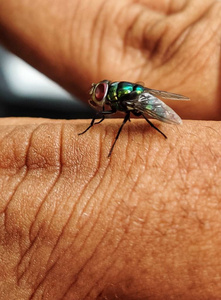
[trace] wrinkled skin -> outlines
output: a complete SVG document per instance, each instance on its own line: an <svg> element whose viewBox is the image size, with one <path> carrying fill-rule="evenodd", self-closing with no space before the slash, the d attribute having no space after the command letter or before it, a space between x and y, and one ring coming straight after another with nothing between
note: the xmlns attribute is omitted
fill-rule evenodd
<svg viewBox="0 0 221 300"><path fill-rule="evenodd" d="M221 5L220 1L207 0L203 1L197 0L185 1L159 0L155 1L149 0L131 1L127 0L115 1L90 0L78 1L69 0L61 1L38 1L30 6L31 1L18 0L8 2L1 0L0 5L2 39L11 49L69 90L79 95L86 101L88 97L87 93L91 83L105 79L118 80L142 81L148 87L177 92L189 96L192 101L187 104L174 103L174 106L179 114L183 117L194 119L220 119L220 104L221 84L220 73Z"/></svg>
<svg viewBox="0 0 221 300"><path fill-rule="evenodd" d="M107 159L108 152L122 120L106 120L82 136L76 135L87 127L88 121L73 121L11 118L0 120L0 221L0 299L221 299L220 234L221 156L220 121L185 121L181 127L154 122L168 137L167 141L142 120L134 120L124 128L110 159ZM59 0L55 1L0 0L0 39L7 47L86 102L88 86L102 79L142 81L149 87L181 93L192 98L188 103L174 102L170 104L183 118L220 120L220 45L221 1L215 1L151 1L88 1Z"/></svg>

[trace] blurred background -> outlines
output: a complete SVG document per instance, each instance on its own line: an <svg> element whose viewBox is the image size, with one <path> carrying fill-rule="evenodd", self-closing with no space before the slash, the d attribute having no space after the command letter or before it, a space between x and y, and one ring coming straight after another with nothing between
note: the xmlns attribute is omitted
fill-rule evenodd
<svg viewBox="0 0 221 300"><path fill-rule="evenodd" d="M82 118L90 118L95 115L92 109L75 98L55 83L42 74L19 58L7 51L0 46L0 117L11 117L15 116L20 117L34 117L57 118L71 119Z"/></svg>

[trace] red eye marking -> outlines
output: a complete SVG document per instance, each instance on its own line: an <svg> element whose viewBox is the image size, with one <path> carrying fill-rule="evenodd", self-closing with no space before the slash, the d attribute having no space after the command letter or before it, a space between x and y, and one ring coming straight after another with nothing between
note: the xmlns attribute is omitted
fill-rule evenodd
<svg viewBox="0 0 221 300"><path fill-rule="evenodd" d="M104 83L100 83L96 88L95 93L95 97L97 101L102 101L106 93L107 86L108 85Z"/></svg>

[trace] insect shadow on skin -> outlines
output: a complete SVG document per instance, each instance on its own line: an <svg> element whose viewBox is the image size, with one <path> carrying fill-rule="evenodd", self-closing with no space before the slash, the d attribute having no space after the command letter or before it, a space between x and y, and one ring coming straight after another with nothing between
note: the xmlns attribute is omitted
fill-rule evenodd
<svg viewBox="0 0 221 300"><path fill-rule="evenodd" d="M179 94L176 94L164 91L156 90L145 87L142 84L120 81L122 82L111 82L106 79L95 84L93 82L90 92L91 97L89 100L89 104L94 108L100 108L103 110L98 111L88 127L82 132L79 135L86 133L90 128L96 124L100 124L105 118L106 115L110 115L120 111L126 114L113 143L108 155L110 157L115 145L124 126L130 119L130 115L131 113L136 116L141 116L156 130L166 138L168 137L148 119L148 117L156 119L169 124L181 124L182 122L181 118L168 106L161 100L159 98L175 100L190 100L189 98ZM105 110L106 105L111 109ZM98 117L100 120L95 122Z"/></svg>

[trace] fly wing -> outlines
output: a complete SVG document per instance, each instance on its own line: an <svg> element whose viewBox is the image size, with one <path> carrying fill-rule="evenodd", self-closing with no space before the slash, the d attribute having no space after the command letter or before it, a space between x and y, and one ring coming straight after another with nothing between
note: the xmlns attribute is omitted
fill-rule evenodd
<svg viewBox="0 0 221 300"><path fill-rule="evenodd" d="M164 91L157 90L146 88L144 88L146 89L144 90L148 92L154 96L159 97L165 99L178 100L182 100L187 101L191 99L187 97L182 95L168 92Z"/></svg>
<svg viewBox="0 0 221 300"><path fill-rule="evenodd" d="M139 112L144 113L148 117L160 120L160 121L172 124L181 124L182 122L181 118L168 106L162 101L148 92L144 91L146 92L141 93L137 98L131 99L127 101L127 105L129 109L133 109Z"/></svg>

